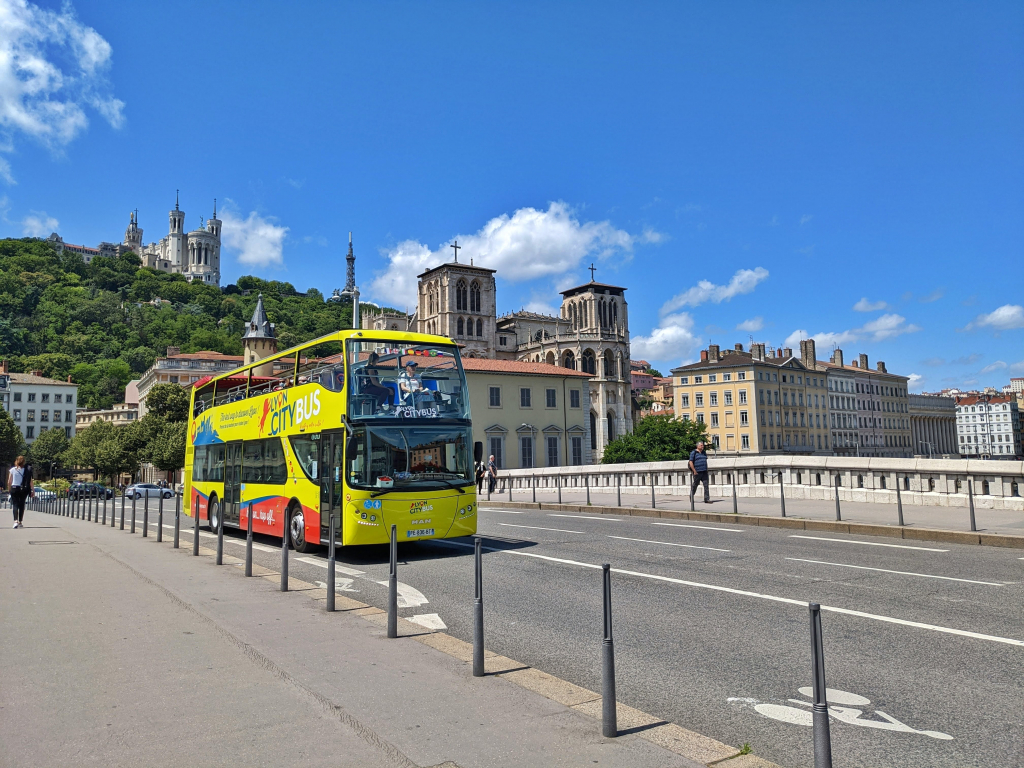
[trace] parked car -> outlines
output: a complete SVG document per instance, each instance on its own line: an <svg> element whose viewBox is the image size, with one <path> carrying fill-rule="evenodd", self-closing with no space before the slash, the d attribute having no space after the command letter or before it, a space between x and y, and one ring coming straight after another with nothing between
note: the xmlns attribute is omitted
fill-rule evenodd
<svg viewBox="0 0 1024 768"><path fill-rule="evenodd" d="M140 499L144 497L160 498L161 496L166 499L173 498L174 494L170 488L164 488L152 483L136 483L125 489L125 496L128 498Z"/></svg>
<svg viewBox="0 0 1024 768"><path fill-rule="evenodd" d="M115 495L113 489L107 487L97 483L75 482L69 489L68 493L70 498L74 499L95 498L102 498L111 499Z"/></svg>
<svg viewBox="0 0 1024 768"><path fill-rule="evenodd" d="M36 487L34 492L36 501L47 501L56 498L56 493L51 490Z"/></svg>

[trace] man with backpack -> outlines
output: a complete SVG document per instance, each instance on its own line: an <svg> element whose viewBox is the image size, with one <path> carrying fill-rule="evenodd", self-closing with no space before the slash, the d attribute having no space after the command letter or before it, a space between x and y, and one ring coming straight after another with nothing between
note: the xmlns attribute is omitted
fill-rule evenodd
<svg viewBox="0 0 1024 768"><path fill-rule="evenodd" d="M26 500L34 495L32 467L27 465L24 456L18 456L13 467L9 470L8 485L14 518L14 529L22 527Z"/></svg>
<svg viewBox="0 0 1024 768"><path fill-rule="evenodd" d="M707 463L707 458L703 441L699 441L696 446L696 449L690 453L689 460L689 467L693 476L692 480L690 497L692 501L700 484L703 483L704 489L704 503L708 504L711 503L709 492L709 479Z"/></svg>

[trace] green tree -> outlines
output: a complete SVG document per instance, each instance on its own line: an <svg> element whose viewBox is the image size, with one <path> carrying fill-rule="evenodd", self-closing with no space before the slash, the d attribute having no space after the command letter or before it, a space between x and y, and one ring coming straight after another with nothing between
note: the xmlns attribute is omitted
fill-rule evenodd
<svg viewBox="0 0 1024 768"><path fill-rule="evenodd" d="M181 420L180 422L164 424L150 444L147 453L147 460L160 470L168 473L168 482L174 478L171 473L184 467L186 442L187 423Z"/></svg>
<svg viewBox="0 0 1024 768"><path fill-rule="evenodd" d="M63 455L71 445L63 429L58 427L45 431L37 437L29 449L30 460L38 467L47 469L47 475L52 474L52 468L62 462Z"/></svg>
<svg viewBox="0 0 1024 768"><path fill-rule="evenodd" d="M190 403L190 395L188 391L176 384L155 384L146 395L146 409L169 422L187 422Z"/></svg>
<svg viewBox="0 0 1024 768"><path fill-rule="evenodd" d="M21 454L24 449L24 441L21 431L6 410L0 407L0 469L12 466L17 456Z"/></svg>
<svg viewBox="0 0 1024 768"><path fill-rule="evenodd" d="M701 422L677 420L667 415L653 415L641 419L634 427L634 432L615 439L606 446L601 463L611 464L659 461L678 461L687 459L699 440L708 441L706 425Z"/></svg>
<svg viewBox="0 0 1024 768"><path fill-rule="evenodd" d="M660 371L652 367L648 366L646 373L647 373L657 378L663 378L663 377Z"/></svg>

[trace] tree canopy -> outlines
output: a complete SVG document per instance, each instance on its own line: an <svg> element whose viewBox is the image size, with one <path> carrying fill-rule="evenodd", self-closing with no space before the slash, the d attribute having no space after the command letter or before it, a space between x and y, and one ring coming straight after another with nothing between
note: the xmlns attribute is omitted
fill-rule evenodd
<svg viewBox="0 0 1024 768"><path fill-rule="evenodd" d="M146 409L169 422L187 422L190 403L190 392L178 384L163 384L155 384L148 392L145 401Z"/></svg>
<svg viewBox="0 0 1024 768"><path fill-rule="evenodd" d="M34 441L30 447L29 454L31 461L36 465L37 469L49 470L51 466L62 463L63 455L69 448L70 442L63 429L58 427L42 432Z"/></svg>
<svg viewBox="0 0 1024 768"><path fill-rule="evenodd" d="M633 433L623 435L610 442L606 447L602 459L602 463L609 464L662 461L678 461L687 459L699 440L708 441L706 425L701 422L677 420L670 415L651 415L640 420L635 424Z"/></svg>
<svg viewBox="0 0 1024 768"><path fill-rule="evenodd" d="M0 407L0 467L10 467L22 452L24 448L24 441L21 431L15 423L9 413L4 409ZM0 318L0 324L4 320Z"/></svg>

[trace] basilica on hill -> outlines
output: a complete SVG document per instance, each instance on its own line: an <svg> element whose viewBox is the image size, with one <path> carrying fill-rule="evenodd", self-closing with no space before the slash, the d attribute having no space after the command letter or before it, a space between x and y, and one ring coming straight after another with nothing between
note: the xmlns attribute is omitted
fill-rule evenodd
<svg viewBox="0 0 1024 768"><path fill-rule="evenodd" d="M521 311L497 315L495 270L455 261L432 267L418 276L417 308L411 315L362 307L363 328L403 330L447 336L461 344L463 357L499 359L548 364L590 373L590 427L599 457L609 441L633 430L630 379L630 346L625 288L595 281L592 267L591 281L563 291L559 315Z"/></svg>

